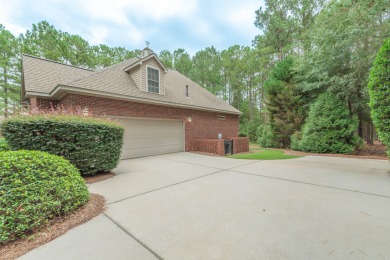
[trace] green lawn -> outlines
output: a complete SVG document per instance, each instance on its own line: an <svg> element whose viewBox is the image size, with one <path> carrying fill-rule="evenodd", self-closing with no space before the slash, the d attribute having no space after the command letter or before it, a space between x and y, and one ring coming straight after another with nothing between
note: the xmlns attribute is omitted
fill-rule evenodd
<svg viewBox="0 0 390 260"><path fill-rule="evenodd" d="M302 156L295 156L284 154L284 152L283 151L275 150L260 150L262 151L257 151L253 153L239 154L228 156L228 158L242 159L246 159L265 160L271 160L288 159L299 158Z"/></svg>

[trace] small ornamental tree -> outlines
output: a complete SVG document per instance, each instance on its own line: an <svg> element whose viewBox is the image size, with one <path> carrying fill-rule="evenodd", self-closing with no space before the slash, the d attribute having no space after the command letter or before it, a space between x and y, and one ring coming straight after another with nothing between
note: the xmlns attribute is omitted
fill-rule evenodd
<svg viewBox="0 0 390 260"><path fill-rule="evenodd" d="M299 144L299 148L304 151L322 153L340 153L347 154L353 152L359 143L359 139L355 132L358 123L356 118L351 118L348 108L342 101L332 94L328 92L320 95L316 101L311 107L308 116L307 121L303 128L301 140Z"/></svg>
<svg viewBox="0 0 390 260"><path fill-rule="evenodd" d="M371 109L371 116L374 124L378 132L379 137L380 141L388 147L387 153L390 157L390 38L384 42L382 47L379 51L374 62L374 64L370 73L368 87L369 92L370 100L369 104Z"/></svg>

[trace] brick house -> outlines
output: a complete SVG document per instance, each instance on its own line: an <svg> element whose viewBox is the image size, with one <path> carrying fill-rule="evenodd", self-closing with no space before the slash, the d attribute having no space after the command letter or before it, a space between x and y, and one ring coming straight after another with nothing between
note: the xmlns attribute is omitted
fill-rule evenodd
<svg viewBox="0 0 390 260"><path fill-rule="evenodd" d="M233 139L233 146L234 152L248 151L248 140L244 138L238 138L240 111L231 106L175 70L167 70L152 50L145 48L139 56L97 71L80 68L28 55L23 55L22 64L22 86L21 91L22 103L33 109L46 109L53 105L62 105L66 107L78 106L82 108L92 110L94 114L103 114L118 119L125 127L124 144L122 154L122 159L151 155L184 151L199 151L210 152L223 155L224 151L223 139ZM218 135L222 135L222 139L218 141Z"/></svg>

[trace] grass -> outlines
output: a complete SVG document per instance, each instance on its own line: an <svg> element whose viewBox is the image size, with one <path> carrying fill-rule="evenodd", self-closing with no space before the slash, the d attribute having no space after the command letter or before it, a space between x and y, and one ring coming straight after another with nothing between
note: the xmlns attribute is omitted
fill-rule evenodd
<svg viewBox="0 0 390 260"><path fill-rule="evenodd" d="M254 153L238 154L227 156L230 158L241 159L245 159L264 160L273 160L288 159L299 158L302 156L294 156L285 154L283 151L275 150L261 150L259 151L255 151Z"/></svg>

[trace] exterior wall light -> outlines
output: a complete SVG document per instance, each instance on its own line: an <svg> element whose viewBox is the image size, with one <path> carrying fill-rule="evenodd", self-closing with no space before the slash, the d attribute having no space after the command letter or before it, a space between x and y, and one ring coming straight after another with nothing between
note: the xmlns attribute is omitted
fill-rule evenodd
<svg viewBox="0 0 390 260"><path fill-rule="evenodd" d="M193 121L192 120L191 116L187 116L187 121L189 122Z"/></svg>

